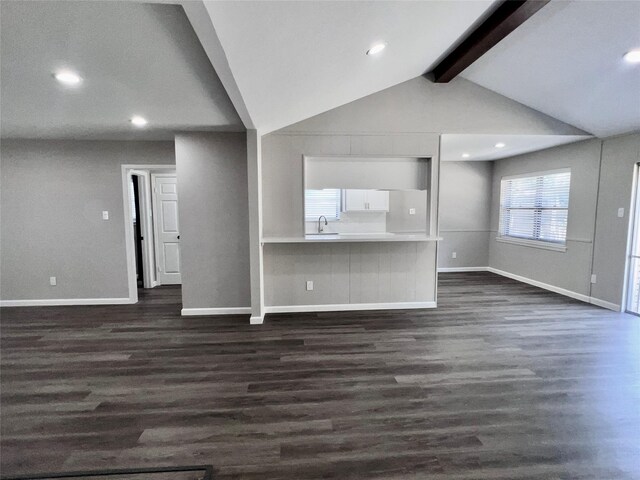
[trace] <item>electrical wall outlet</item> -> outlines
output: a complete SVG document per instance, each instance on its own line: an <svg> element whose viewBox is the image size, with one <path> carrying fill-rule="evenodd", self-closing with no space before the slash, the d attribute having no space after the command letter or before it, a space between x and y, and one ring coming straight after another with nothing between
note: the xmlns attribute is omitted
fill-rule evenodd
<svg viewBox="0 0 640 480"><path fill-rule="evenodd" d="M457 252L452 252L451 257L451 258L456 259L457 257Z"/></svg>
<svg viewBox="0 0 640 480"><path fill-rule="evenodd" d="M410 208L409 211L409 215L415 215L416 213L416 209L414 208Z"/></svg>
<svg viewBox="0 0 640 480"><path fill-rule="evenodd" d="M622 207L620 208L619 208L617 212L617 216L620 218L622 218L624 217L624 213L625 209Z"/></svg>
<svg viewBox="0 0 640 480"><path fill-rule="evenodd" d="M313 281L306 281L306 289L307 291L311 291L315 288L314 287Z"/></svg>
<svg viewBox="0 0 640 480"><path fill-rule="evenodd" d="M50 285L52 286L56 286L57 284L57 280L55 276L51 276L49 280Z"/></svg>
<svg viewBox="0 0 640 480"><path fill-rule="evenodd" d="M597 280L597 278L596 274L592 274L591 277L591 282L592 284L596 284Z"/></svg>
<svg viewBox="0 0 640 480"><path fill-rule="evenodd" d="M107 211L102 211L102 219L105 220L109 220L109 212Z"/></svg>

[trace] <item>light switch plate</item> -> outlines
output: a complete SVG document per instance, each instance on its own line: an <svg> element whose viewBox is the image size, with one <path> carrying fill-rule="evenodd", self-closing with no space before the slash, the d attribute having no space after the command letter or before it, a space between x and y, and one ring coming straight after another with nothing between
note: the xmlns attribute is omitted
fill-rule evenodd
<svg viewBox="0 0 640 480"><path fill-rule="evenodd" d="M57 280L55 276L51 276L49 280L51 286L56 286L57 284Z"/></svg>
<svg viewBox="0 0 640 480"><path fill-rule="evenodd" d="M597 278L596 274L592 274L591 277L591 282L592 284L596 284L597 280Z"/></svg>
<svg viewBox="0 0 640 480"><path fill-rule="evenodd" d="M457 258L457 252L452 252L452 258L455 259Z"/></svg>
<svg viewBox="0 0 640 480"><path fill-rule="evenodd" d="M109 218L109 212L107 211L102 211L102 219L104 220L108 220Z"/></svg>
<svg viewBox="0 0 640 480"><path fill-rule="evenodd" d="M620 218L623 218L624 216L624 210L626 210L622 207L620 208L619 208L617 212L617 216Z"/></svg>
<svg viewBox="0 0 640 480"><path fill-rule="evenodd" d="M306 290L308 291L312 291L314 287L313 282L314 281L307 281L306 284Z"/></svg>
<svg viewBox="0 0 640 480"><path fill-rule="evenodd" d="M415 215L416 213L416 209L414 208L410 208L409 211L409 215Z"/></svg>

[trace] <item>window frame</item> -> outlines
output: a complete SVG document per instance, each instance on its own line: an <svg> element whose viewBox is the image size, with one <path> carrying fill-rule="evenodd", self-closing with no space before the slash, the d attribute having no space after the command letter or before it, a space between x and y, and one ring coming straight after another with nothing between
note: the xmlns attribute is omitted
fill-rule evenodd
<svg viewBox="0 0 640 480"><path fill-rule="evenodd" d="M534 172L530 172L519 174L500 177L500 184L499 211L498 228L498 234L496 238L498 242L562 252L566 252L567 248L571 186L571 168L567 167L565 168ZM557 242L545 240L507 235L503 234L503 182L523 178L533 178L562 173L569 173L570 177L569 182L569 197L566 209L567 213L567 219L566 232L564 242ZM548 208L541 208L537 210L559 210Z"/></svg>

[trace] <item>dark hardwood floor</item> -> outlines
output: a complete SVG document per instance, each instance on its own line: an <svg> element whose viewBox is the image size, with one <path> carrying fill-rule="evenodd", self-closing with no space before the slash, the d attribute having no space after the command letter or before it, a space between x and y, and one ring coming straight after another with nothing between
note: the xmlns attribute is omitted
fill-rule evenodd
<svg viewBox="0 0 640 480"><path fill-rule="evenodd" d="M250 326L246 317L180 317L180 290L162 287L144 294L135 306L2 308L1 468L4 475L35 472L174 465L213 464L216 479L591 479L595 480L640 478L640 319L595 307L488 273L441 274L438 310L270 315L263 326Z"/></svg>

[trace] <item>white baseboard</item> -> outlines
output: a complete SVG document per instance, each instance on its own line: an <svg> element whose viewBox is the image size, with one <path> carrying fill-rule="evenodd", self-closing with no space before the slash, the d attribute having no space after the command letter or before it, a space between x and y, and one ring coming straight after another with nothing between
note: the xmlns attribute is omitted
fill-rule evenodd
<svg viewBox="0 0 640 480"><path fill-rule="evenodd" d="M251 314L251 307L222 307L220 308L184 308L180 311L182 316L191 316L214 315L230 315Z"/></svg>
<svg viewBox="0 0 640 480"><path fill-rule="evenodd" d="M0 300L0 307L19 307L42 306L63 306L86 305L113 305L130 304L137 303L126 297L120 297L118 298L86 298L64 299L38 299L16 300Z"/></svg>
<svg viewBox="0 0 640 480"><path fill-rule="evenodd" d="M621 306L617 304L610 302L598 299L594 297L590 297L590 303L604 308L620 312L622 311Z"/></svg>
<svg viewBox="0 0 640 480"><path fill-rule="evenodd" d="M438 267L438 273L443 273L464 272L484 272L489 271L489 267L484 266L484 267Z"/></svg>
<svg viewBox="0 0 640 480"><path fill-rule="evenodd" d="M575 292L552 285L515 274L490 267L489 267L488 271L502 276L538 287L547 290L563 295L589 303L589 296Z"/></svg>
<svg viewBox="0 0 640 480"><path fill-rule="evenodd" d="M256 325L263 324L264 322L264 315L262 316L251 316L250 319L250 324L252 325Z"/></svg>
<svg viewBox="0 0 640 480"><path fill-rule="evenodd" d="M488 271L502 276L528 284L569 297L588 303L619 312L620 310L620 306L609 302L604 301L582 294L542 282L491 267L489 267Z"/></svg>
<svg viewBox="0 0 640 480"><path fill-rule="evenodd" d="M421 309L436 308L438 304L434 301L428 302L404 302L382 303L367 303L345 304L298 305L284 306L265 306L265 313L291 313L314 312L343 311L374 310L387 310L410 309Z"/></svg>

